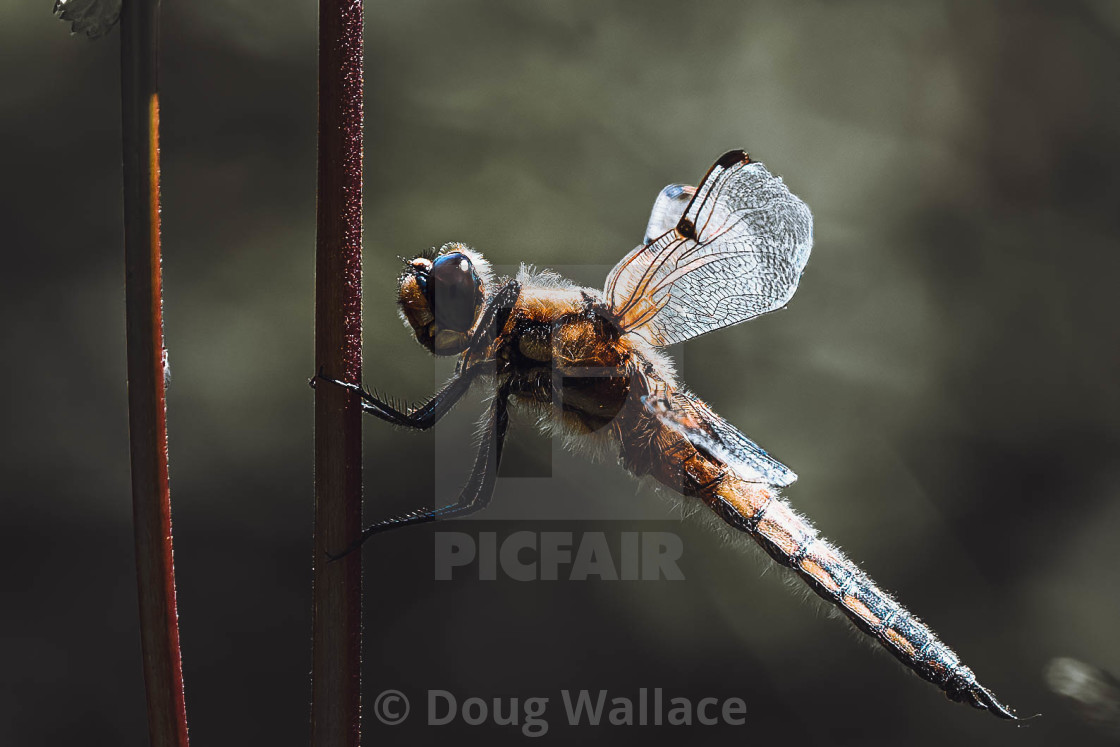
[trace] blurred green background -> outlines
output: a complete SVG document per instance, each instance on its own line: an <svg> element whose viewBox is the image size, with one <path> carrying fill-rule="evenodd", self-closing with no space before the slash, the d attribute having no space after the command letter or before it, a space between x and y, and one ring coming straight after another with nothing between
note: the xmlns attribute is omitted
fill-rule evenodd
<svg viewBox="0 0 1120 747"><path fill-rule="evenodd" d="M508 2L369 3L366 24L366 382L416 400L446 377L400 324L394 308L398 258L453 239L474 244L499 266L532 261L599 287L608 269L640 239L653 197L666 182L695 182L722 151L744 146L814 209L816 248L790 309L689 343L676 351L688 386L800 474L789 500L938 633L1006 703L1038 718L1021 729L948 701L784 584L770 561L694 521L614 467L549 452L527 418L515 418L508 473L554 475L501 479L491 512L455 531L677 529L684 541L684 583L433 582L431 525L380 537L366 549L365 679L367 744L522 740L516 727L423 727L416 715L426 688L473 696L551 696L549 740L600 744L797 740L798 744L1101 744L1104 739L1047 690L1041 672L1051 657L1070 656L1120 671L1119 395L1120 5L1113 2ZM162 72L165 310L172 376L168 411L182 641L191 736L197 745L305 744L308 732L312 435L312 304L315 212L316 4L219 1L165 4ZM132 556L125 397L117 32L96 44L69 36L44 2L0 1L0 200L3 218L4 389L0 744L138 744L146 739ZM444 497L465 478L477 395L434 434L404 434L372 419L365 428L368 519ZM562 728L561 687L745 699L746 729ZM381 727L367 708L385 687L413 696L414 715L403 727Z"/></svg>

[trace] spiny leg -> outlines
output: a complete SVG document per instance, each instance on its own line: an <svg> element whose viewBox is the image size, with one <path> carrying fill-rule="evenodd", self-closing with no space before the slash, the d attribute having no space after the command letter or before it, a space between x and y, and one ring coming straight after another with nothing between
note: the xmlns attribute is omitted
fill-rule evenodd
<svg viewBox="0 0 1120 747"><path fill-rule="evenodd" d="M460 359L456 373L462 373L470 368L477 360L476 356L484 355L492 343L503 330L520 295L521 285L517 280L510 280L489 300L481 315L478 323L464 354Z"/></svg>
<svg viewBox="0 0 1120 747"><path fill-rule="evenodd" d="M488 414L476 461L467 482L455 502L438 508L419 510L380 521L366 528L360 538L339 554L330 556L332 560L336 560L359 548L365 541L375 534L405 526L471 514L486 507L492 496L508 424L508 414L507 407L510 390L508 381L500 387Z"/></svg>
<svg viewBox="0 0 1120 747"><path fill-rule="evenodd" d="M428 402L407 412L399 410L356 384L344 382L324 376L321 370L313 381L321 380L347 389L358 395L362 400L362 411L396 425L423 430L431 429L468 390L477 370L471 369L455 376Z"/></svg>
<svg viewBox="0 0 1120 747"><path fill-rule="evenodd" d="M471 354L484 353L505 325L520 294L521 287L519 281L511 280L492 297L484 310L465 354L462 358L451 381L427 403L406 412L379 398L357 384L345 382L325 376L321 368L315 377L309 382L313 388L319 379L348 389L362 398L362 411L396 425L423 430L433 427L467 391L474 378L485 365L471 359Z"/></svg>

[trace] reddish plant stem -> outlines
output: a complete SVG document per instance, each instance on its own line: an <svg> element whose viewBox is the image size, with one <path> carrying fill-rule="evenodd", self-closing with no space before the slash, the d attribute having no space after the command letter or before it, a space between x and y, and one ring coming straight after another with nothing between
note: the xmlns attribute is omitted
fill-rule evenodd
<svg viewBox="0 0 1120 747"><path fill-rule="evenodd" d="M320 0L319 34L318 177L315 326L315 362L329 376L353 383L361 382L361 297L363 73L362 0ZM362 488L360 408L356 399L340 387L321 386L315 393L315 536L314 540L311 740L313 747L358 747L360 735L361 576L360 553L354 552L335 562L328 562L326 554L339 552L360 537Z"/></svg>
<svg viewBox="0 0 1120 747"><path fill-rule="evenodd" d="M127 363L133 514L142 650L151 744L160 747L187 747L188 739L179 639L173 556L167 450L160 230L159 109L157 74L159 0L124 0L121 17L122 70L122 128L124 180Z"/></svg>

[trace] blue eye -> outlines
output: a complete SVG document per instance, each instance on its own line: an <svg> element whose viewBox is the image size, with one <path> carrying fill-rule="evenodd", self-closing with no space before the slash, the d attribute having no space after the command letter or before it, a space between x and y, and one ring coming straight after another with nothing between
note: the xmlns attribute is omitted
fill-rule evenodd
<svg viewBox="0 0 1120 747"><path fill-rule="evenodd" d="M453 252L436 258L427 277L418 276L418 282L431 307L437 323L442 328L465 333L473 325L480 298L480 281L469 258L460 252Z"/></svg>

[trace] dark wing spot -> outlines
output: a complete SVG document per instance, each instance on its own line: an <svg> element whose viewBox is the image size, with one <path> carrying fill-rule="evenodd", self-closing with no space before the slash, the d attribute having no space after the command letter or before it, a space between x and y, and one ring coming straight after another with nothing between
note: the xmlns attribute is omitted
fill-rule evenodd
<svg viewBox="0 0 1120 747"><path fill-rule="evenodd" d="M695 226L694 224L689 218L683 218L677 223L676 231L685 239L696 239Z"/></svg>
<svg viewBox="0 0 1120 747"><path fill-rule="evenodd" d="M727 152L718 159L715 165L722 168L728 168L739 163L750 163L749 154L740 149Z"/></svg>

